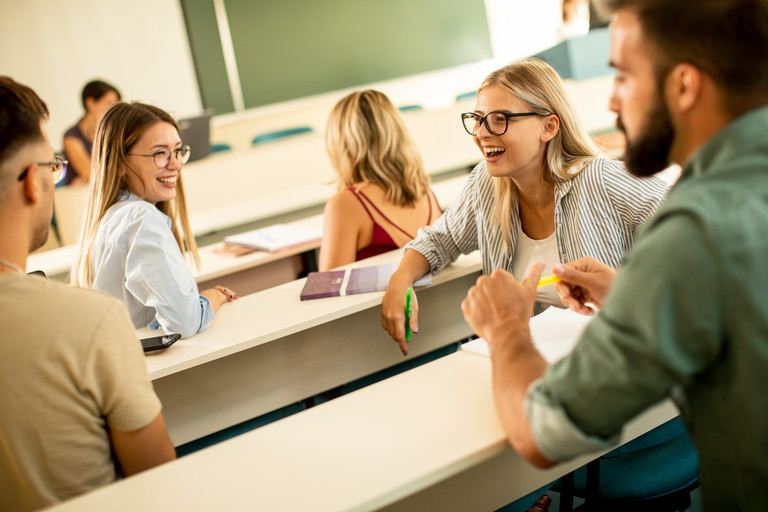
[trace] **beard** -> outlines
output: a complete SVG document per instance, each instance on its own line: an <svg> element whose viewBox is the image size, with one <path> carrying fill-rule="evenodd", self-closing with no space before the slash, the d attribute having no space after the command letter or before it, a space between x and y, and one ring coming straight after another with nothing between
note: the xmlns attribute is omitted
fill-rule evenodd
<svg viewBox="0 0 768 512"><path fill-rule="evenodd" d="M50 216L49 219L46 223L40 222L37 225L33 234L30 245L29 252L30 253L40 248L47 242L49 235L51 223Z"/></svg>
<svg viewBox="0 0 768 512"><path fill-rule="evenodd" d="M657 94L649 112L637 137L633 140L629 139L621 118L617 118L617 126L625 135L627 142L624 158L625 163L630 173L639 177L646 177L656 174L669 166L669 159L670 151L674 137L674 130L668 109L661 98L661 94Z"/></svg>
<svg viewBox="0 0 768 512"><path fill-rule="evenodd" d="M36 224L30 241L29 254L42 247L47 242L51 228L53 213L53 193L54 187L51 180L49 178L47 184L51 186L45 190L45 197L41 202Z"/></svg>

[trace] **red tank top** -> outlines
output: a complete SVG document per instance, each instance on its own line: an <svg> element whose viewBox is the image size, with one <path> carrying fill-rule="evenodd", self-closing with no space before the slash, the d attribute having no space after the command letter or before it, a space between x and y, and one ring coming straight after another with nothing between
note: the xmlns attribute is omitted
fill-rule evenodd
<svg viewBox="0 0 768 512"><path fill-rule="evenodd" d="M415 237L403 229L388 218L362 191L358 191L353 187L347 187L361 203L373 223L373 232L371 241L369 245L358 250L356 256L356 260L360 260L399 248L392 238L381 225L377 223L366 204L367 203L386 221L399 231L403 233L412 240ZM429 210L427 219L425 224L427 224L431 218L432 212L432 201L430 196L429 201ZM431 189L427 195L432 194Z"/></svg>

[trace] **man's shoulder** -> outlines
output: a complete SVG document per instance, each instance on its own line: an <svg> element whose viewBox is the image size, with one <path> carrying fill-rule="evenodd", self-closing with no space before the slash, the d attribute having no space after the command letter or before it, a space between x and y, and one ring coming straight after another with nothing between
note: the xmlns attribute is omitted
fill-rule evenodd
<svg viewBox="0 0 768 512"><path fill-rule="evenodd" d="M91 317L98 317L115 308L121 306L121 302L115 298L103 292L97 290L80 288L52 280L34 276L30 276L18 282L17 286L22 290L28 304L38 307L44 304L56 308L57 312L69 315L81 312Z"/></svg>

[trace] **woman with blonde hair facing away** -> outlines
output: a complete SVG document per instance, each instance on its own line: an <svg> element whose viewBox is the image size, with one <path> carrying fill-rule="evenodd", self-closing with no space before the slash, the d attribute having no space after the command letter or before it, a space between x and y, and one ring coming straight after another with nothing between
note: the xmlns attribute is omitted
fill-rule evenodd
<svg viewBox="0 0 768 512"><path fill-rule="evenodd" d="M423 229L415 240L408 245L397 271L393 274L383 301L382 325L398 343L403 353L408 353L404 338L404 306L407 287L424 273L438 271L460 255L480 249L484 275L496 269L508 270L520 281L530 266L544 260L551 275L551 266L590 256L616 269L632 244L637 230L659 205L668 190L668 184L660 178L635 178L626 172L622 163L604 158L599 149L582 126L564 90L562 80L552 67L537 59L525 59L492 72L480 86L475 111L461 114L461 122L483 155L483 161L474 169L457 198L434 225ZM540 312L550 305L562 306L553 285L539 287L536 312ZM418 332L417 305L411 316L411 330Z"/></svg>
<svg viewBox="0 0 768 512"><path fill-rule="evenodd" d="M371 90L351 93L337 103L329 116L326 133L326 148L338 178L339 192L327 202L324 212L324 225L319 267L323 271L399 248L413 239L418 229L435 221L442 213L429 185L418 150L409 135L399 112L383 93Z"/></svg>
<svg viewBox="0 0 768 512"><path fill-rule="evenodd" d="M169 333L180 333L184 339L207 329L221 304L238 298L234 292L223 287L216 287L199 293L197 285L185 261L185 253L199 265L199 258L188 220L181 171L190 154L190 146L183 146L176 121L164 111L152 106L134 102L117 104L110 108L99 123L95 138L92 179L84 224L80 233L78 253L72 269L72 283L78 286L99 289L124 301L136 329L146 326Z"/></svg>

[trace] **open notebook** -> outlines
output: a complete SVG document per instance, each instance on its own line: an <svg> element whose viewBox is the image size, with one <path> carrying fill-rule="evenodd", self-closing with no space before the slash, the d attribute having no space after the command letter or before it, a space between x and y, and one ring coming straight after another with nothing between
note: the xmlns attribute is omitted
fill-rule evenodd
<svg viewBox="0 0 768 512"><path fill-rule="evenodd" d="M397 268L398 263L392 263L372 266L322 272L313 272L309 273L304 287L300 295L301 300L324 298L386 290L390 278ZM431 283L431 274L427 273L414 283L414 286L424 286Z"/></svg>
<svg viewBox="0 0 768 512"><path fill-rule="evenodd" d="M542 355L550 364L560 359L571 352L578 339L588 324L592 317L579 314L567 309L562 309L554 307L549 308L531 319L529 324L533 343ZM487 356L490 355L489 348L485 340L479 338L462 345L463 350Z"/></svg>

